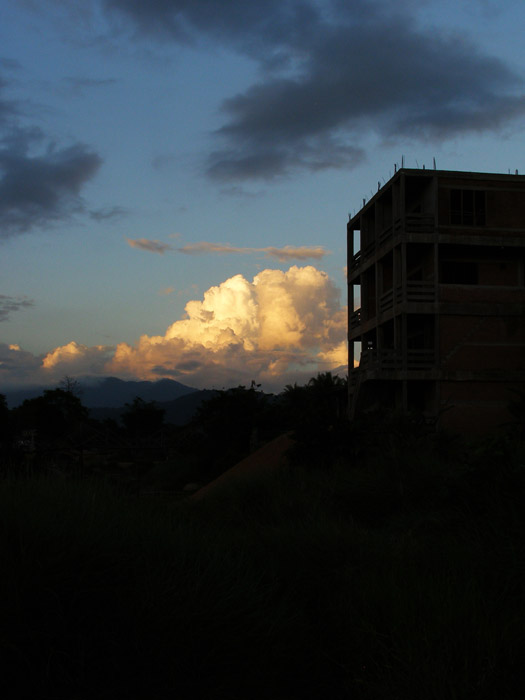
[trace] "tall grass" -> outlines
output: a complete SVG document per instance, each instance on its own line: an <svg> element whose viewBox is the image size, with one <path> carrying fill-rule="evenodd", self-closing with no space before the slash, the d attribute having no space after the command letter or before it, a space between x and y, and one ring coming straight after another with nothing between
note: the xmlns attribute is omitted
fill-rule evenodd
<svg viewBox="0 0 525 700"><path fill-rule="evenodd" d="M120 495L102 482L38 477L0 482L1 566L1 630L2 678L11 698L225 698L318 698L475 700L521 697L525 689L521 658L525 625L522 477L519 469L504 477L481 477L468 470L427 463L404 471L385 462L374 467L333 468L329 473L296 468L268 475L198 503L151 502Z"/></svg>

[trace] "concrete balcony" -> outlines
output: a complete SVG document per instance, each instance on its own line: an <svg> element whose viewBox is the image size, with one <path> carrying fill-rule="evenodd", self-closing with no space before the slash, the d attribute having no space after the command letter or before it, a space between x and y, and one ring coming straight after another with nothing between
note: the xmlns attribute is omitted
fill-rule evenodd
<svg viewBox="0 0 525 700"><path fill-rule="evenodd" d="M350 262L349 269L349 276L358 271L361 265L365 262L372 258L375 253L375 241L372 241L361 250L354 254Z"/></svg>
<svg viewBox="0 0 525 700"><path fill-rule="evenodd" d="M405 216L404 229L407 234L425 234L423 235L433 234L435 229L434 214L408 214Z"/></svg>
<svg viewBox="0 0 525 700"><path fill-rule="evenodd" d="M350 315L349 320L349 324L350 330L353 330L359 327L361 323L361 309L358 309L351 314Z"/></svg>
<svg viewBox="0 0 525 700"><path fill-rule="evenodd" d="M366 350L361 353L359 368L369 370L413 370L432 369L436 367L436 353L434 349L408 349L404 355L400 350L390 349L376 350Z"/></svg>
<svg viewBox="0 0 525 700"><path fill-rule="evenodd" d="M375 255L376 251L376 243L379 248L385 245L391 244L398 240L404 233L412 237L419 235L426 236L434 233L435 227L433 214L408 214L403 217L399 217L394 222L375 234L375 238L352 256L349 267L349 274L354 273L365 263Z"/></svg>
<svg viewBox="0 0 525 700"><path fill-rule="evenodd" d="M380 313L385 313L391 309L396 305L402 304L403 302L416 303L432 303L436 301L436 293L435 286L433 281L414 281L408 280L405 285L400 285L390 289L380 296L379 301L379 309Z"/></svg>
<svg viewBox="0 0 525 700"><path fill-rule="evenodd" d="M412 236L433 234L435 229L434 214L407 214L403 217L400 217L395 220L392 228L394 240L396 239L404 233ZM387 237L384 236L386 242Z"/></svg>
<svg viewBox="0 0 525 700"><path fill-rule="evenodd" d="M361 264L362 257L361 255L361 251L358 251L358 252L354 254L350 262L349 270L349 274L354 272L357 271Z"/></svg>

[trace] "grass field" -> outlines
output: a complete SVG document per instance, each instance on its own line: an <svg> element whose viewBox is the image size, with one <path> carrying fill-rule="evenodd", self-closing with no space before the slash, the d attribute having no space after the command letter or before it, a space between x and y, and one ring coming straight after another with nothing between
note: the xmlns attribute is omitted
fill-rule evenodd
<svg viewBox="0 0 525 700"><path fill-rule="evenodd" d="M525 695L523 652L525 645L525 468L520 451L514 457L485 455L467 464L404 453L369 466L335 467L328 471L294 468L267 475L202 502L148 500L122 494L100 480L53 477L5 478L0 482L1 592L0 645L4 698L68 699L139 698L291 700L306 698L401 700L514 700Z"/></svg>

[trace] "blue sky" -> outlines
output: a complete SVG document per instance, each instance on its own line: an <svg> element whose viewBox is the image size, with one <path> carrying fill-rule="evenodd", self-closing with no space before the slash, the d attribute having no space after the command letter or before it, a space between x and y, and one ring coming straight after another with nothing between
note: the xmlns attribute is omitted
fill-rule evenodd
<svg viewBox="0 0 525 700"><path fill-rule="evenodd" d="M525 64L523 0L399 0L395 4L384 0L270 0L248 3L237 0L87 0L67 3L56 0L0 0L0 387L32 383L53 384L64 376L171 377L193 386L227 386L258 379L268 391L327 369L345 371L346 220L404 158L408 167L437 164L439 169L524 172Z"/></svg>

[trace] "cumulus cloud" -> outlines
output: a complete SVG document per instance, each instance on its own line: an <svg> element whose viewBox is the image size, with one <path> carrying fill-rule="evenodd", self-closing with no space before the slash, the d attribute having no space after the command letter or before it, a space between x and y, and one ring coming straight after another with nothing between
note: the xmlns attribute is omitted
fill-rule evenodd
<svg viewBox="0 0 525 700"><path fill-rule="evenodd" d="M24 296L18 296L16 297L0 294L0 322L9 320L10 314L22 309L34 306L34 301Z"/></svg>
<svg viewBox="0 0 525 700"><path fill-rule="evenodd" d="M42 368L48 376L51 375L57 376L57 371L61 377L64 373L82 375L97 375L103 373L106 365L111 356L114 349L110 346L98 345L90 347L83 345L73 341L63 346L58 347L45 355L42 361Z"/></svg>
<svg viewBox="0 0 525 700"><path fill-rule="evenodd" d="M207 171L210 177L222 183L283 176L297 170L317 171L328 168L353 168L367 156L362 146L365 134L384 138L443 140L470 131L496 130L525 112L525 92L522 78L499 58L487 54L451 27L448 33L441 28L424 28L416 19L423 3L405 0L395 3L384 0L354 0L351 4L333 0L320 3L309 0L266 0L256 3L234 0L227 3L205 2L189 3L184 0L153 0L147 3L105 0L106 7L131 21L138 32L181 42L212 40L254 57L261 64L260 80L241 93L228 97L223 103L224 124L217 130L218 147L209 156Z"/></svg>
<svg viewBox="0 0 525 700"><path fill-rule="evenodd" d="M208 386L256 379L268 386L282 386L288 376L309 376L317 371L347 366L346 336L346 310L340 306L338 290L325 273L311 266L301 267L293 266L287 271L265 269L250 281L241 275L237 275L205 291L202 301L189 301L185 308L186 318L173 323L163 336L142 336L136 344L119 343L108 368L112 373L151 379L169 375L194 386Z"/></svg>
<svg viewBox="0 0 525 700"><path fill-rule="evenodd" d="M280 390L286 383L307 380L318 371L335 370L346 371L347 359L346 326L346 308L341 306L338 290L327 274L311 266L292 266L286 271L266 269L258 273L251 281L239 274L209 288L200 300L189 301L185 308L185 317L172 323L163 335L154 336L142 335L135 344L121 343L115 348L103 345L88 346L72 341L41 356L35 356L15 346L0 345L0 379L2 385L23 384L48 384L66 375L83 376L115 375L126 378L156 379L169 376L195 387L217 387L248 383L253 379L264 384L265 390Z"/></svg>
<svg viewBox="0 0 525 700"><path fill-rule="evenodd" d="M105 375L107 364L113 356L114 347L100 345L89 347L75 342L71 342L63 346L58 347L46 354L36 355L21 348L17 345L0 343L0 386L9 387L15 387L23 385L47 386L59 381L65 374L80 376L96 376Z"/></svg>

